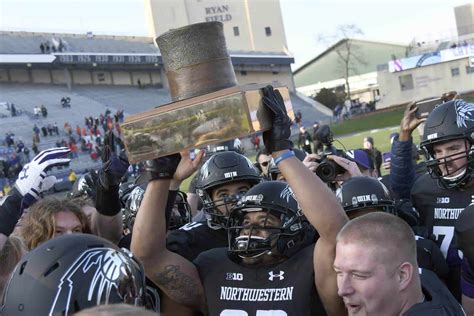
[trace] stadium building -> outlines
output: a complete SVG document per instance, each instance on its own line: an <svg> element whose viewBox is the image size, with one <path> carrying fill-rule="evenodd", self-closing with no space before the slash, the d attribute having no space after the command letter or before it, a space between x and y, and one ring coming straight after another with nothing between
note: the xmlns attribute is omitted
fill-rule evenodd
<svg viewBox="0 0 474 316"><path fill-rule="evenodd" d="M344 66L344 62L340 55L347 56L347 42L350 41L350 52L353 56L349 62L349 84L351 92L351 99L367 102L373 101L379 99L379 85L377 79L377 65L385 63L394 56L405 56L408 46L395 44L355 39L342 39L311 60L294 71L295 84L297 90L307 96L314 96L323 88L330 89L334 89L345 86Z"/></svg>
<svg viewBox="0 0 474 316"><path fill-rule="evenodd" d="M171 101L161 55L154 38L167 30L194 23L209 21L222 21L230 55L239 84L280 82L289 87L294 110L302 113L304 124L311 125L316 120L324 122L329 120L332 113L329 109L295 91L290 65L295 61L287 48L279 0L259 1L192 1L188 0L162 1L146 0L145 13L148 18L150 33L147 37L98 35L91 32L79 34L0 31L0 132L3 142L0 146L0 161L16 161L15 148L6 146L8 137L14 137L15 142L22 141L30 150L30 159L34 154L31 149L33 141L33 128L57 125L60 133L42 137L39 146L40 150L57 146L62 140L68 141L65 124L74 130L85 127L85 117L96 118L107 112L113 114L122 109L126 115L144 111ZM100 165L100 159L92 161L87 153L79 152L78 158L72 160L70 168L79 174L86 169ZM43 105L47 108L48 116L34 115L34 107ZM63 107L60 101L64 98L70 98L71 107ZM12 116L11 110L13 103L17 114ZM69 170L65 170L61 178L66 179Z"/></svg>
<svg viewBox="0 0 474 316"><path fill-rule="evenodd" d="M440 33L414 37L408 45L400 45L354 39L343 39L296 70L294 74L296 90L308 96L315 96L322 88L333 89L345 87L344 66L340 54L345 57L347 42L351 41L351 54L355 57L351 58L349 82L352 100L368 101L377 101L377 109L384 108L417 100L439 96L444 92L455 90L461 93L474 92L474 4L470 3L453 8L456 22L456 29L448 30Z"/></svg>
<svg viewBox="0 0 474 316"><path fill-rule="evenodd" d="M410 55L406 58L394 58L378 68L377 74L381 97L378 107L381 108L427 98L438 97L444 92L455 91L465 95L474 93L474 3L454 7L456 21L456 29L428 36L415 38L410 44Z"/></svg>

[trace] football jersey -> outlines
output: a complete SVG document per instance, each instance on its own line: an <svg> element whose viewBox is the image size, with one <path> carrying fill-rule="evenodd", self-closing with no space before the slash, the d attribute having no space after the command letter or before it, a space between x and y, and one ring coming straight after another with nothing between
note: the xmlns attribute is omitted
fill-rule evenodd
<svg viewBox="0 0 474 316"><path fill-rule="evenodd" d="M302 249L293 256L282 262L273 265L253 267L239 264L230 259L226 248L213 249L201 254L194 262L198 270L205 292L209 315L230 316L236 316L245 315L249 316L272 315L278 316L295 315L327 315L316 291L314 278L313 259L314 244Z"/></svg>
<svg viewBox="0 0 474 316"><path fill-rule="evenodd" d="M419 213L421 224L427 228L430 234L434 234L437 238L438 243L443 254L447 259L449 264L451 260L448 255L448 251L454 237L454 225L462 210L474 201L474 187L467 188L466 190L452 189L445 189L439 187L436 179L432 179L429 174L424 174L415 182L411 193L413 205Z"/></svg>
<svg viewBox="0 0 474 316"><path fill-rule="evenodd" d="M425 298L423 302L413 305L408 311L403 314L405 316L466 316L461 306L441 281L437 277L433 272L424 269L420 269L421 271L420 275L422 290Z"/></svg>
<svg viewBox="0 0 474 316"><path fill-rule="evenodd" d="M203 221L199 222L192 222L185 225L176 230L170 231L167 237L167 249L180 255L191 261L193 261L200 253L210 249L228 246L227 237L227 232L224 228L214 229L210 228L207 224L207 221Z"/></svg>
<svg viewBox="0 0 474 316"><path fill-rule="evenodd" d="M427 228L429 233L436 236L438 245L446 260L450 268L448 279L448 287L459 301L461 295L460 284L460 269L461 261L458 250L455 245L454 225L461 212L474 201L474 187L467 188L466 190L460 190L456 188L450 189L445 189L438 186L437 180L432 178L429 174L424 174L418 178L413 187L411 192L413 204L420 215L421 224Z"/></svg>

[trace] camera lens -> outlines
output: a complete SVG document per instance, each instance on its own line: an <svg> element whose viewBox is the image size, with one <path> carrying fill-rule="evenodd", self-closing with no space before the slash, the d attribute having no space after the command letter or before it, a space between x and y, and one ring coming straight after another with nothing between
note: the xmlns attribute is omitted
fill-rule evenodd
<svg viewBox="0 0 474 316"><path fill-rule="evenodd" d="M320 179L324 182L331 182L335 180L336 176L336 169L334 165L334 164L329 161L325 161L320 164L316 169L316 173Z"/></svg>

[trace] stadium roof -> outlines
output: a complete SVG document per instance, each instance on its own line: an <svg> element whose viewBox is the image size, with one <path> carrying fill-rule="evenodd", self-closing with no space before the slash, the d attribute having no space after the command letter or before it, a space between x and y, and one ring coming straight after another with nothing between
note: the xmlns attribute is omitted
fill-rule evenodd
<svg viewBox="0 0 474 316"><path fill-rule="evenodd" d="M140 55L144 56L151 55L158 57L158 62L162 64L160 50L153 44L153 39L149 37L117 36L100 36L72 34L39 33L25 32L12 32L2 31L0 34L0 55L11 55L42 54L40 44L48 42L51 47L55 46L55 52L50 53L57 56L66 55L88 55L92 56L103 55ZM252 65L265 64L271 64L288 65L294 62L294 57L283 53L248 51L229 51L233 64L248 64ZM56 50L60 42L63 49L60 51Z"/></svg>
<svg viewBox="0 0 474 316"><path fill-rule="evenodd" d="M330 81L343 78L340 59L336 51L343 46L348 39L342 39L319 55L294 71L294 78L296 87L302 87L323 82ZM384 43L364 40L352 39L352 44L355 49L354 51L357 55L365 63L355 62L351 65L356 69L352 75L359 75L376 71L378 65L386 63L392 59L392 54L398 57L404 57L406 52L407 46L403 45Z"/></svg>

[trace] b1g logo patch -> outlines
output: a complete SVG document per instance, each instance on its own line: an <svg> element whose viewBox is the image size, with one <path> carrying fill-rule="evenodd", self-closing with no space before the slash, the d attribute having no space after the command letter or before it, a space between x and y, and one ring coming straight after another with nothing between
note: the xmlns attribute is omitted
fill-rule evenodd
<svg viewBox="0 0 474 316"><path fill-rule="evenodd" d="M437 197L437 204L449 204L450 202L450 197Z"/></svg>
<svg viewBox="0 0 474 316"><path fill-rule="evenodd" d="M241 273L226 273L226 280L237 281L243 281L243 274Z"/></svg>

